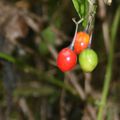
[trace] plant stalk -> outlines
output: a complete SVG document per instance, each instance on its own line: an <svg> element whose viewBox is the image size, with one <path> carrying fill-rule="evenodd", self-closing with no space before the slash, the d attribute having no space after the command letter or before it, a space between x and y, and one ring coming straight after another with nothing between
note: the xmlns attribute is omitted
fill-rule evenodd
<svg viewBox="0 0 120 120"><path fill-rule="evenodd" d="M115 43L115 39L116 35L119 22L120 18L120 13L119 15L120 8L120 6L117 10L113 23L111 31L111 38L110 36L111 40L111 44L110 51L108 58L108 63L105 76L103 89L102 96L98 112L97 120L103 120L103 114L106 103L109 90L111 79L112 73L113 63L114 49Z"/></svg>

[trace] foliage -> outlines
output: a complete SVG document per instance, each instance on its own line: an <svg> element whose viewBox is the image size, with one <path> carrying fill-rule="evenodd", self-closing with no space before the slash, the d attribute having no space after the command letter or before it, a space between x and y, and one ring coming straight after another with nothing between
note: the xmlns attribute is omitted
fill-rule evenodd
<svg viewBox="0 0 120 120"><path fill-rule="evenodd" d="M59 1L51 0L20 0L14 0L10 1L6 0L1 0L0 3L0 28L0 76L0 119L3 120L9 119L14 120L63 120L84 120L88 119L97 120L110 119L114 120L116 118L120 119L119 115L120 107L119 103L120 99L119 93L120 89L120 74L119 53L120 49L119 44L120 19L119 8L120 4L119 0L113 1L112 5L107 8L103 2L102 7L99 0L94 4L91 4L91 0L57 0ZM72 71L64 73L59 70L56 65L56 59L59 51L64 48L70 45L75 29L74 23L72 21L73 17L83 18L82 27L86 28L89 23L91 24L90 29L90 33L93 32L91 47L95 50L99 57L99 63L96 69L90 73L83 73L78 64ZM5 37L1 40L1 36ZM75 11L76 9L77 15L76 16ZM90 8L94 5L93 9ZM105 115L102 115L104 111ZM92 18L91 15L91 10L92 12Z"/></svg>

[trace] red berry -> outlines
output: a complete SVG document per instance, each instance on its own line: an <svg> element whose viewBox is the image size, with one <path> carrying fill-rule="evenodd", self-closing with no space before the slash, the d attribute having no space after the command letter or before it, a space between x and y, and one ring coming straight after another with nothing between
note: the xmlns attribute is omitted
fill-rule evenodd
<svg viewBox="0 0 120 120"><path fill-rule="evenodd" d="M77 57L75 53L74 54L74 50L73 52L70 48L65 48L63 49L62 49L58 55L57 60L57 65L59 69L63 72L70 71L68 70L74 69L72 68L76 65L77 59Z"/></svg>
<svg viewBox="0 0 120 120"><path fill-rule="evenodd" d="M74 45L74 50L76 54L78 54L84 50L84 49L88 47L89 43L89 39L90 39L89 35L85 32L78 32L76 36L76 37Z"/></svg>

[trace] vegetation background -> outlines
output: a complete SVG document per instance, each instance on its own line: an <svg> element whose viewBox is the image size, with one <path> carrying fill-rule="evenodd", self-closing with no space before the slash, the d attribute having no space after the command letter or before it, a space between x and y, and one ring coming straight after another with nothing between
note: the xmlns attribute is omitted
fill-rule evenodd
<svg viewBox="0 0 120 120"><path fill-rule="evenodd" d="M106 5L102 0L98 0L96 4L97 8L95 11L95 23L92 23L94 27L92 43L91 47L96 51L99 57L99 63L95 70L91 73L83 73L78 63L74 70L63 74L56 66L56 60L58 52L63 48L68 46L71 42L73 38L75 29L75 25L72 20L73 17L79 19L80 19L78 14L82 11L76 12L72 1L70 0L0 0L0 120L120 120L120 46L120 39L119 35L120 31L120 1L116 0L112 1L111 5ZM87 15L89 16L88 12L91 5L89 0L81 0L80 7L83 12L83 18ZM84 25L80 24L79 30L84 30ZM72 0L78 2L80 2L79 0ZM88 5L84 5L86 1Z"/></svg>

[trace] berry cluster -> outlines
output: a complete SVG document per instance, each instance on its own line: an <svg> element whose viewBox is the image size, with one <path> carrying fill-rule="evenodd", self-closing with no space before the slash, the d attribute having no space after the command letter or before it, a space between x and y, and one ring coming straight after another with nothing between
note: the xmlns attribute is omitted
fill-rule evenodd
<svg viewBox="0 0 120 120"><path fill-rule="evenodd" d="M86 32L77 32L79 22L76 22L74 19L74 21L76 24L76 29L74 37L72 42L69 47L67 47L61 50L59 54L58 53L57 61L57 65L59 69L63 72L69 71L70 70L74 68L77 62L77 55L79 55L79 63L81 67L81 69L85 72L92 72L96 66L98 62L98 58L97 55L94 50L93 50L89 48L88 47L90 43L90 35Z"/></svg>

